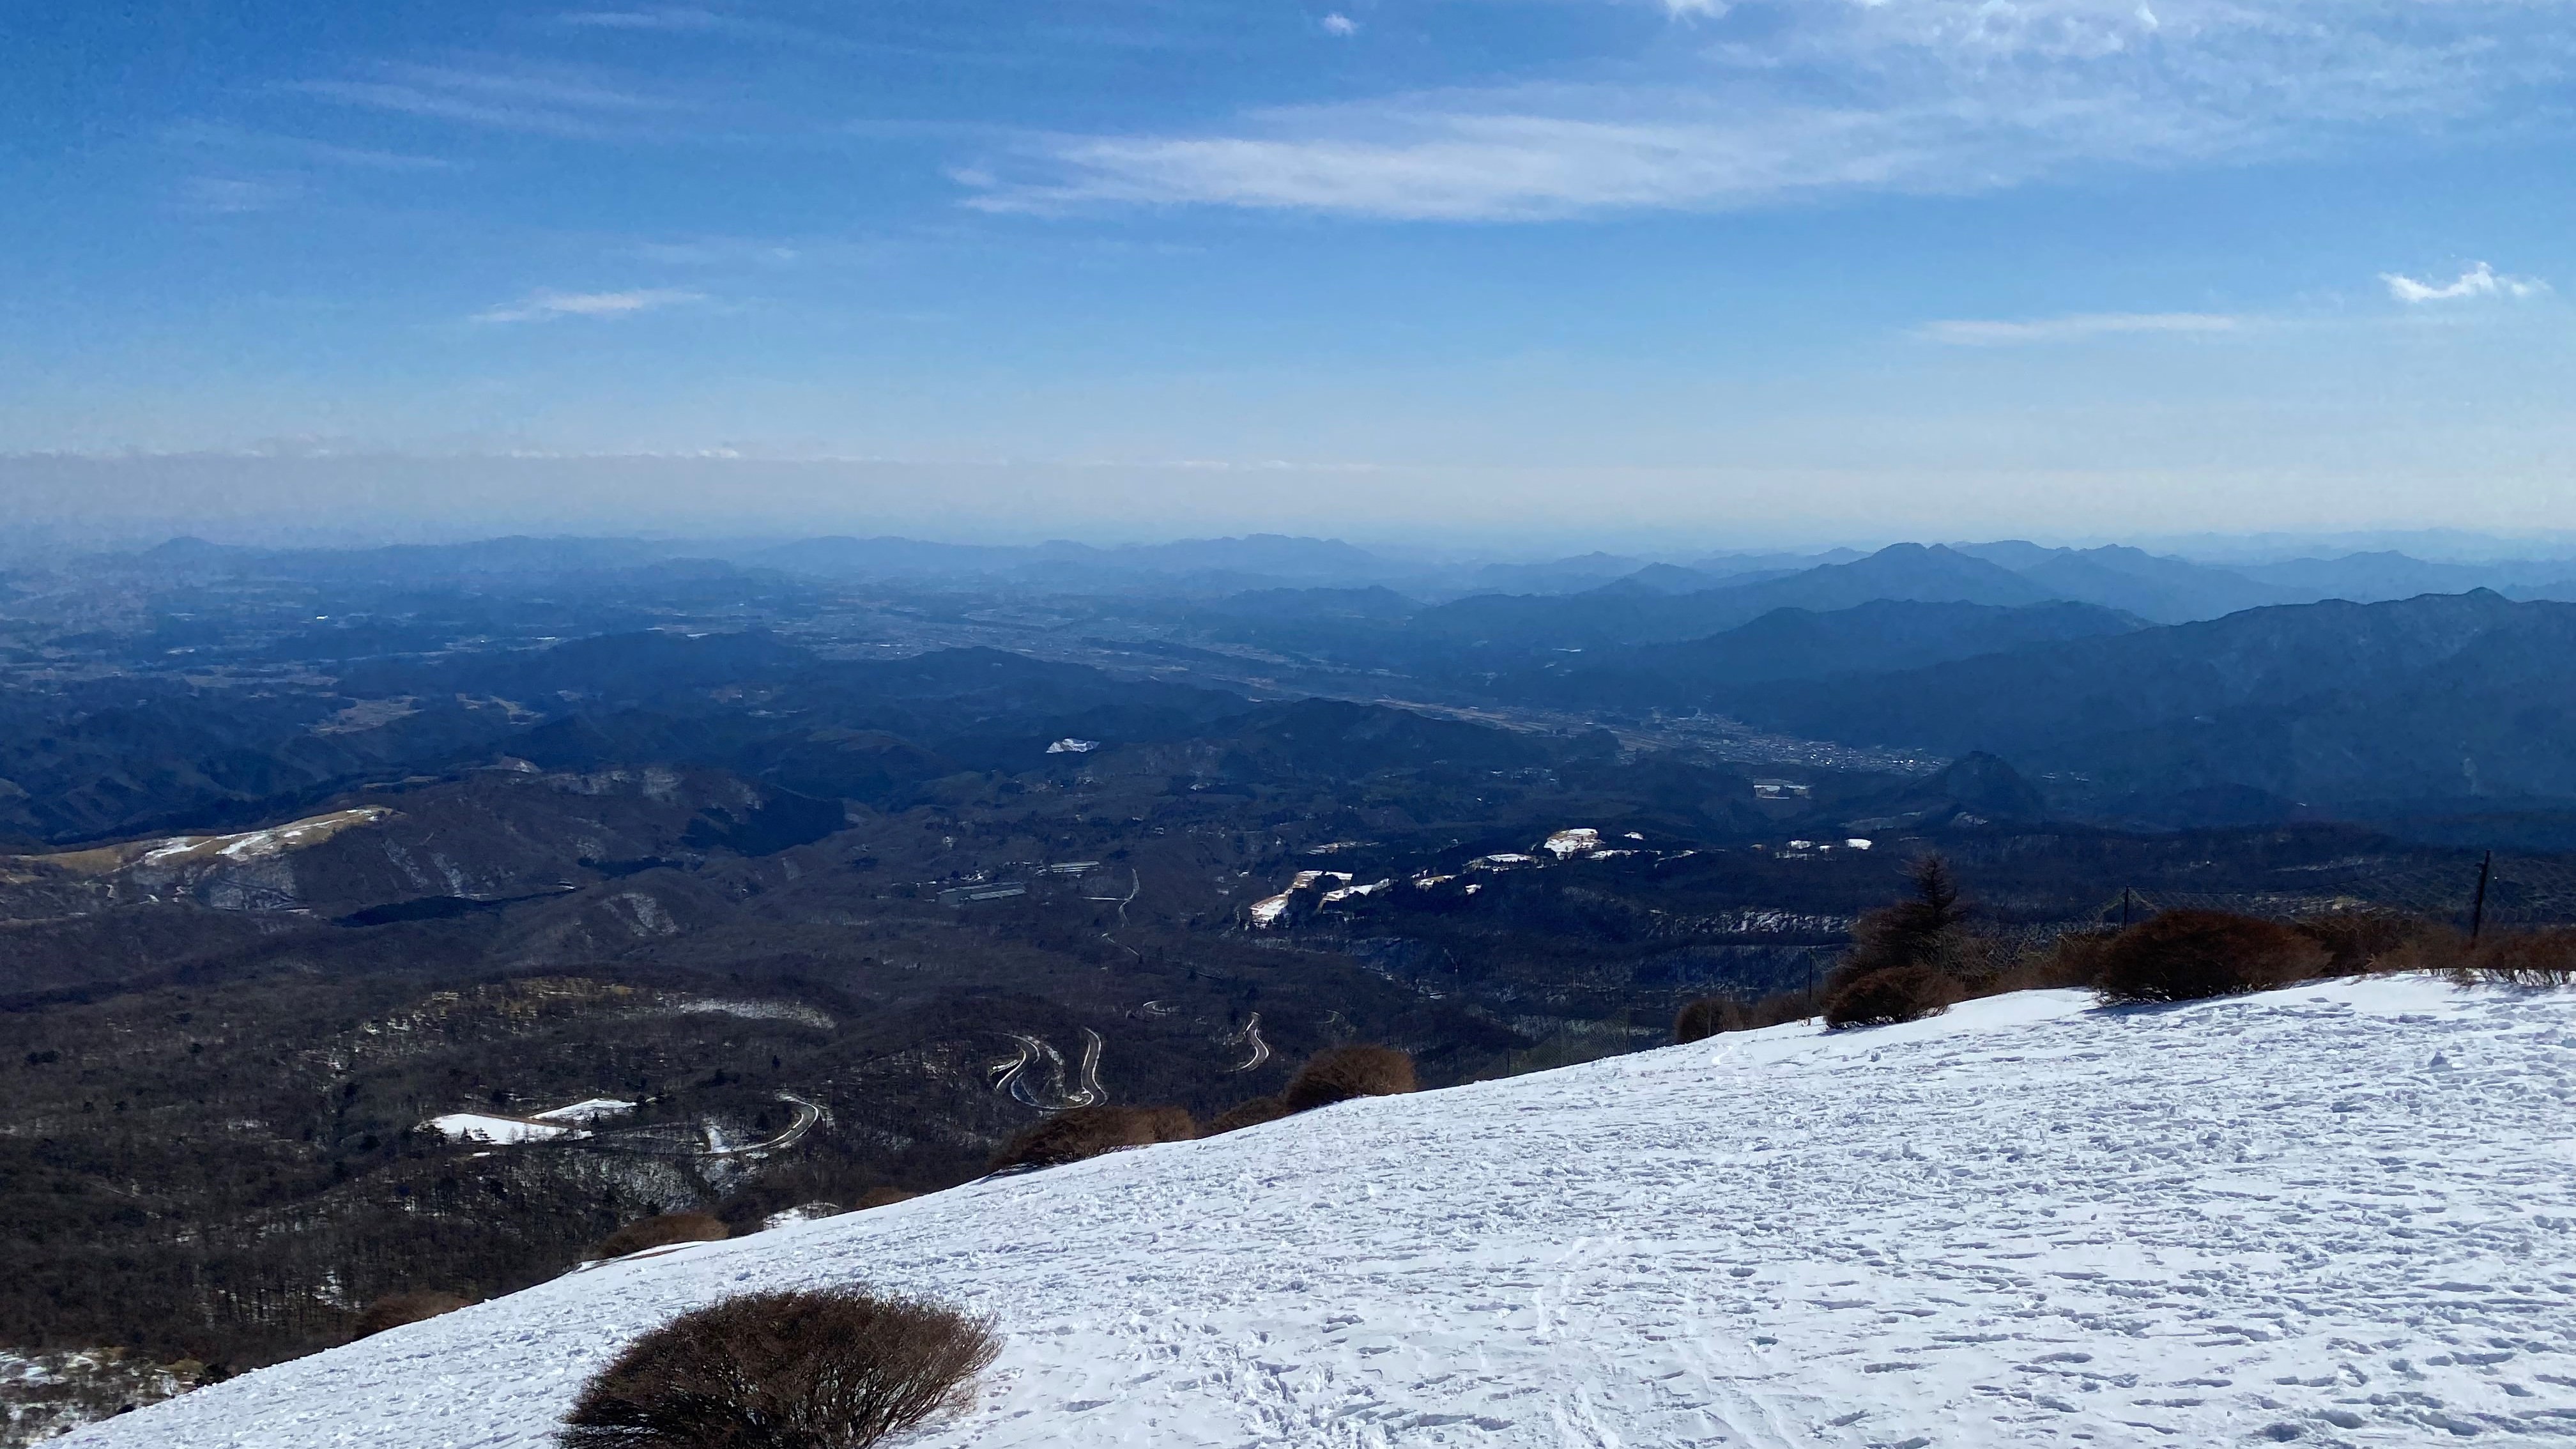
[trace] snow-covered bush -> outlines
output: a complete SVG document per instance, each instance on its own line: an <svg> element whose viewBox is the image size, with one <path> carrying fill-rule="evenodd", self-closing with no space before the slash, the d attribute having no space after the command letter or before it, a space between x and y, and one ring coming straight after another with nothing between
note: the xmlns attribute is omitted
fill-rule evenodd
<svg viewBox="0 0 2576 1449"><path fill-rule="evenodd" d="M1287 1113L1301 1112L1359 1097L1403 1094L1417 1090L1413 1058L1398 1049L1372 1045L1354 1045L1328 1049L1315 1055L1298 1071L1279 1098Z"/></svg>
<svg viewBox="0 0 2576 1449"><path fill-rule="evenodd" d="M692 1212L654 1215L624 1224L612 1232L597 1245L593 1252L600 1258L615 1258L653 1248L694 1241L720 1240L730 1236L730 1231L721 1220L711 1214Z"/></svg>
<svg viewBox="0 0 2576 1449"><path fill-rule="evenodd" d="M1951 978L1932 966L1906 965L1866 972L1841 984L1828 1001L1824 1014L1827 1027L1837 1029L1894 1024L1938 1014L1959 998L1959 989Z"/></svg>
<svg viewBox="0 0 2576 1449"><path fill-rule="evenodd" d="M2095 988L2109 1002L2148 1002L2189 1000L2264 990L2315 977L2325 972L2331 959L2326 948L2290 927L2262 919L2211 911L2167 911L2118 935L2103 952Z"/></svg>
<svg viewBox="0 0 2576 1449"><path fill-rule="evenodd" d="M992 1160L991 1170L1049 1167L1093 1157L1119 1149L1194 1138L1199 1133L1187 1110L1177 1107L1102 1106L1073 1108L1030 1127L1008 1142Z"/></svg>
<svg viewBox="0 0 2576 1449"><path fill-rule="evenodd" d="M973 1378L989 1366L1001 1347L990 1323L931 1302L837 1289L746 1294L682 1316L644 1335L589 1381L559 1435L564 1449L861 1449L946 1409L971 1403Z"/></svg>
<svg viewBox="0 0 2576 1449"><path fill-rule="evenodd" d="M423 1291L391 1294L375 1299L359 1315L352 1329L352 1340L366 1337L408 1324L421 1321L469 1306L471 1301L454 1293Z"/></svg>

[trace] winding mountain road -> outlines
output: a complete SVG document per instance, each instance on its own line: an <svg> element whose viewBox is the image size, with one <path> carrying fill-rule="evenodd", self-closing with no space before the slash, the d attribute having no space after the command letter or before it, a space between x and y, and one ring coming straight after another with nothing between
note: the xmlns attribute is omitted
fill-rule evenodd
<svg viewBox="0 0 2576 1449"><path fill-rule="evenodd" d="M789 1127L777 1135L763 1141L736 1147L712 1149L701 1155L712 1158L729 1158L757 1156L795 1145L824 1117L824 1109L817 1104L789 1093L781 1092L778 1098L795 1108L796 1119Z"/></svg>
<svg viewBox="0 0 2576 1449"><path fill-rule="evenodd" d="M1219 1039L1222 1045L1248 1045L1252 1051L1249 1059L1229 1070L1234 1073L1248 1072L1259 1067L1273 1056L1272 1050L1260 1034L1260 1013L1255 1011L1240 1030Z"/></svg>
<svg viewBox="0 0 2576 1449"><path fill-rule="evenodd" d="M1056 1112L1105 1103L1107 1095L1098 1078L1098 1067L1105 1043L1096 1030L1082 1028L1086 1042L1071 1085L1067 1084L1064 1057L1041 1037L1006 1032L1020 1049L1015 1059L991 1069L993 1090L1040 1111ZM1029 1081L1029 1068L1041 1060L1050 1065L1057 1101L1043 1100Z"/></svg>

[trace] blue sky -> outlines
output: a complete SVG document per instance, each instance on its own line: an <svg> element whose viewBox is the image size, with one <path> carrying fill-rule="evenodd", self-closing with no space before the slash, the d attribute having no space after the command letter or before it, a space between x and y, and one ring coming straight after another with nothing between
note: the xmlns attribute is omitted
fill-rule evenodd
<svg viewBox="0 0 2576 1449"><path fill-rule="evenodd" d="M705 456L692 479L619 486L593 468L551 501L475 489L470 468L398 490L322 489L227 468L222 485L241 517L338 508L574 526L744 510L831 526L1134 534L1263 526L1358 534L1446 529L1602 540L1680 530L1711 540L2025 532L2059 537L2449 523L2486 529L2576 528L2576 184L2570 184L2571 0L1411 0L1342 3L19 6L0 24L0 481L22 515L202 508L207 489L167 455L285 451L346 459L738 454L851 462L834 482L756 483ZM34 468L25 454L142 454L111 485Z"/></svg>

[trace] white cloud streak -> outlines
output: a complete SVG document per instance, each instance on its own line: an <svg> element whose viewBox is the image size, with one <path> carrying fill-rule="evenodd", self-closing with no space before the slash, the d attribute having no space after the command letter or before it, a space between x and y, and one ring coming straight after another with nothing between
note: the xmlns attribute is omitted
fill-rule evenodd
<svg viewBox="0 0 2576 1449"><path fill-rule="evenodd" d="M702 293L674 289L641 289L611 292L573 293L540 290L519 302L489 309L473 315L473 321L484 323L509 323L556 320L563 318L619 318L646 311L704 300Z"/></svg>
<svg viewBox="0 0 2576 1449"><path fill-rule="evenodd" d="M454 169L454 163L444 158L338 145L289 135L272 134L200 121L191 121L172 126L163 136L170 144L236 152L277 159L383 171L421 171Z"/></svg>
<svg viewBox="0 0 2576 1449"><path fill-rule="evenodd" d="M1356 35L1360 27L1356 21L1344 14L1336 12L1327 14L1320 22L1321 28L1328 34L1339 37L1348 37Z"/></svg>
<svg viewBox="0 0 2576 1449"><path fill-rule="evenodd" d="M665 7L651 10L568 12L558 17L562 23L583 28L684 32L702 32L725 28L728 18L707 10L678 7Z"/></svg>
<svg viewBox="0 0 2576 1449"><path fill-rule="evenodd" d="M290 89L337 103L493 128L593 139L630 135L673 108L667 101L626 91L577 73L519 69L477 70L448 66L404 65L389 67L370 80L324 80L297 82Z"/></svg>
<svg viewBox="0 0 2576 1449"><path fill-rule="evenodd" d="M2231 315L2196 313L2108 313L2078 314L2035 320L1948 320L1932 322L1916 330L1917 338L1946 345L1987 347L2065 342L2125 334L2208 334L2240 331L2244 320Z"/></svg>
<svg viewBox="0 0 2576 1449"><path fill-rule="evenodd" d="M1667 47L1627 68L1641 79L1458 89L1251 113L1213 131L1051 137L956 170L977 209L1039 213L1138 205L1203 205L1449 221L1535 219L1611 210L1734 210L1858 192L1970 194L2105 166L2153 167L2246 162L2313 153L2388 130L2474 132L2521 94L2576 73L2576 0L2460 0L2380 12L2309 0L1909 0L1824 0L1765 8L1755 24L1715 3L1667 3L1675 22Z"/></svg>
<svg viewBox="0 0 2576 1449"><path fill-rule="evenodd" d="M2537 279L2497 274L2488 263L2478 262L2450 283L2431 283L2391 272L2379 275L2393 299L2410 305L2481 298L2525 299L2550 292L2548 284Z"/></svg>
<svg viewBox="0 0 2576 1449"><path fill-rule="evenodd" d="M215 215L239 215L278 209L303 197L303 188L292 180L203 175L189 178L180 188L180 201L188 210Z"/></svg>

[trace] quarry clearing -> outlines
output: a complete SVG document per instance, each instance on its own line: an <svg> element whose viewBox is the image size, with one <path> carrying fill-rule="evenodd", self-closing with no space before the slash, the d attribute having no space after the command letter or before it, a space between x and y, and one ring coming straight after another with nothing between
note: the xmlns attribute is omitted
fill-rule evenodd
<svg viewBox="0 0 2576 1449"><path fill-rule="evenodd" d="M1436 1093L1352 1103L1205 1141L1161 1145L595 1270L219 1385L81 1431L80 1445L474 1448L545 1445L582 1380L634 1335L685 1309L743 1290L846 1280L934 1294L994 1316L1008 1344L973 1409L903 1440L910 1449L1053 1445L1876 1446L2552 1443L2576 1438L2576 993L2454 988L2431 980L2368 980L2169 1008L2100 1010L2075 992L2028 993L1973 1002L1929 1022L1839 1035L1794 1025Z"/></svg>
<svg viewBox="0 0 2576 1449"><path fill-rule="evenodd" d="M307 817L264 829L210 836L170 836L76 851L20 857L21 862L64 870L77 875L103 875L135 866L168 869L263 859L325 843L347 829L378 824L395 817L396 812L382 806L366 806Z"/></svg>

